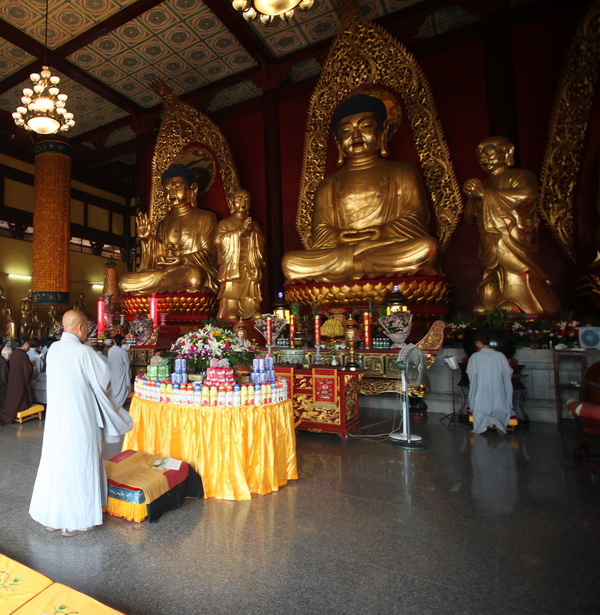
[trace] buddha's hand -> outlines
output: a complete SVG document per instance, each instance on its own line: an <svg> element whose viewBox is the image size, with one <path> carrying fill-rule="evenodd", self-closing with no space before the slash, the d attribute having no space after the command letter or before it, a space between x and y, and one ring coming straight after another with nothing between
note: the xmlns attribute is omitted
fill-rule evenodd
<svg viewBox="0 0 600 615"><path fill-rule="evenodd" d="M151 223L148 215L142 212L136 216L136 223L138 236L143 239L149 237L151 230Z"/></svg>
<svg viewBox="0 0 600 615"><path fill-rule="evenodd" d="M372 241L380 238L381 234L381 229L378 227L369 227L359 230L345 230L341 232L339 236L342 243L349 243L353 244L361 241L368 240Z"/></svg>
<svg viewBox="0 0 600 615"><path fill-rule="evenodd" d="M162 268L170 266L178 265L183 264L184 260L180 257L174 256L165 256L160 258L160 259L157 263L157 267Z"/></svg>
<svg viewBox="0 0 600 615"><path fill-rule="evenodd" d="M463 187L463 190L466 195L471 198L483 198L483 182L477 178L473 178L466 181Z"/></svg>

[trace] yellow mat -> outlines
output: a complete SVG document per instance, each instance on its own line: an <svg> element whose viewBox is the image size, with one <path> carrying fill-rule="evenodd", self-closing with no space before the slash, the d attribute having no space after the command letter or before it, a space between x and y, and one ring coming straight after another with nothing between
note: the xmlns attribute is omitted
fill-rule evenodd
<svg viewBox="0 0 600 615"><path fill-rule="evenodd" d="M54 583L51 585L14 612L14 615L40 615L44 613L51 615L58 613L65 614L76 613L88 615L125 615L109 607L82 593L59 583Z"/></svg>
<svg viewBox="0 0 600 615"><path fill-rule="evenodd" d="M22 606L48 587L52 585L53 581L42 574L31 569L3 555L0 555L0 615L8 615L14 613Z"/></svg>

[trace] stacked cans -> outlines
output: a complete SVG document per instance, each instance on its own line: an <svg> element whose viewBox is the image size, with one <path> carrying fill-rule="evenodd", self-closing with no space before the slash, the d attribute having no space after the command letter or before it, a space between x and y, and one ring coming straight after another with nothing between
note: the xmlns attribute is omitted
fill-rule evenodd
<svg viewBox="0 0 600 615"><path fill-rule="evenodd" d="M171 375L171 380L172 384L187 384L188 380L187 369L187 363L186 359L182 358L176 358L175 361L175 371Z"/></svg>

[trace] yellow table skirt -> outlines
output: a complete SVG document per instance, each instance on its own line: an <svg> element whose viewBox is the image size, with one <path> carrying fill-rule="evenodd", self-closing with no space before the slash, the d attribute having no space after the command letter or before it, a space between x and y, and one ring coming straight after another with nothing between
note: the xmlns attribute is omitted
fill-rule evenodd
<svg viewBox="0 0 600 615"><path fill-rule="evenodd" d="M129 410L135 425L124 438L123 450L131 449L186 461L201 475L206 498L213 497L220 499L239 500L251 500L251 493L266 494L276 491L289 480L297 479L296 443L292 401L260 406L224 407L190 407L149 401L134 397Z"/></svg>

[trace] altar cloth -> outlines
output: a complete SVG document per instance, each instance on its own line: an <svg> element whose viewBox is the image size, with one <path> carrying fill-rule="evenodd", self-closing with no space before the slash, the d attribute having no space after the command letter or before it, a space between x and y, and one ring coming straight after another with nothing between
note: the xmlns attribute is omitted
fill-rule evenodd
<svg viewBox="0 0 600 615"><path fill-rule="evenodd" d="M252 493L263 495L276 491L290 480L298 479L293 409L290 401L258 406L210 407L183 406L143 400L134 395L130 408L135 427L124 436L123 449L133 449L161 456L184 460L201 476L205 497L232 500L249 500Z"/></svg>

